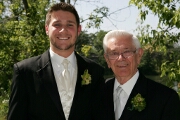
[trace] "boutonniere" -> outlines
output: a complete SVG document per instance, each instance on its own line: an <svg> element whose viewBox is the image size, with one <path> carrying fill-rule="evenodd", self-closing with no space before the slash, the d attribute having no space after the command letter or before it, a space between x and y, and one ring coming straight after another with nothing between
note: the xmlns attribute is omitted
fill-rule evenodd
<svg viewBox="0 0 180 120"><path fill-rule="evenodd" d="M138 93L134 98L133 97L131 101L132 107L133 108L128 109L132 111L134 109L140 112L145 109L146 105L145 98L142 97L141 94Z"/></svg>
<svg viewBox="0 0 180 120"><path fill-rule="evenodd" d="M87 85L91 83L91 75L89 74L87 69L85 70L83 75L81 75L82 80L81 84L83 85Z"/></svg>

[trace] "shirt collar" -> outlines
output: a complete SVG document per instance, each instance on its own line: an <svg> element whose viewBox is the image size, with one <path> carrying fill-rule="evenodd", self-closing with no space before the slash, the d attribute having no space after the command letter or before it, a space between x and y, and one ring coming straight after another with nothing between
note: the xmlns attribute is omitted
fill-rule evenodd
<svg viewBox="0 0 180 120"><path fill-rule="evenodd" d="M116 78L115 77L114 90L115 91L118 86L122 87L122 88L126 93L128 96L129 96L137 80L139 76L139 71L137 70L136 74L130 79L128 81L122 85L118 82Z"/></svg>
<svg viewBox="0 0 180 120"><path fill-rule="evenodd" d="M50 48L49 52L50 50L50 55L51 59L59 65L62 63L65 58L61 56L60 56L54 52L53 52L51 48ZM68 60L74 69L75 67L76 69L76 57L74 51L73 51L71 55L66 58L67 60L68 58Z"/></svg>

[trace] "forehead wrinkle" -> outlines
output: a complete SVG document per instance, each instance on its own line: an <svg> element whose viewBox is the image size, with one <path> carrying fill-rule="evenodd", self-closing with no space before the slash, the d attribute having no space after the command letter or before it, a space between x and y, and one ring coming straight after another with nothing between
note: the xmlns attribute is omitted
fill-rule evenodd
<svg viewBox="0 0 180 120"><path fill-rule="evenodd" d="M116 38L114 37L110 38L108 42L109 43L108 46L109 51L113 52L114 51L121 51L130 50L133 46L130 39L127 38L129 37L123 36Z"/></svg>
<svg viewBox="0 0 180 120"><path fill-rule="evenodd" d="M115 47L117 48L113 48L109 50L113 52L114 51L121 51L130 50L130 48L125 48Z"/></svg>

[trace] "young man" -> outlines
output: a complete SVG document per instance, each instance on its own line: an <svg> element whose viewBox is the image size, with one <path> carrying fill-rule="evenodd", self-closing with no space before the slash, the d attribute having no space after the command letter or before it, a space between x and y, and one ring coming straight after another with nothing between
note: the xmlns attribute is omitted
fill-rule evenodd
<svg viewBox="0 0 180 120"><path fill-rule="evenodd" d="M105 92L106 100L105 102L106 110L109 120L113 118L113 119L118 120L180 120L180 113L179 115L180 107L180 102L178 94L173 90L161 84L155 82L147 78L138 70L138 66L140 63L141 58L143 54L143 50L138 39L130 33L122 30L114 30L107 33L104 38L103 43L104 52L104 56L109 68L111 68L114 73L115 77L107 81L106 82Z"/></svg>
<svg viewBox="0 0 180 120"><path fill-rule="evenodd" d="M99 90L102 82L104 82L103 77L103 68L91 60L82 57L75 52L75 44L78 37L81 31L80 20L77 12L73 6L69 4L63 3L57 3L50 8L46 16L46 20L45 27L46 33L49 37L50 41L50 49L45 52L41 55L24 60L15 64L14 67L14 73L12 83L12 91L9 103L8 120L96 120L100 119L101 112Z"/></svg>

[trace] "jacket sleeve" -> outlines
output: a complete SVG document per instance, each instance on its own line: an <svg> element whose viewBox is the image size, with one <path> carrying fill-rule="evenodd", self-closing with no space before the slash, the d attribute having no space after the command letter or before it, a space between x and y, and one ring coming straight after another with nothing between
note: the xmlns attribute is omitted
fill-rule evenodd
<svg viewBox="0 0 180 120"><path fill-rule="evenodd" d="M28 106L27 102L28 100L27 91L26 87L25 80L23 76L23 72L20 71L17 64L14 64L14 70L12 82L11 87L11 91L9 103L9 107L7 119L10 120L27 120L28 118L27 114L28 110L27 111Z"/></svg>
<svg viewBox="0 0 180 120"><path fill-rule="evenodd" d="M166 107L165 105L164 108L164 114L162 116L162 120L180 120L180 100L178 95L174 90L171 95L167 101Z"/></svg>

